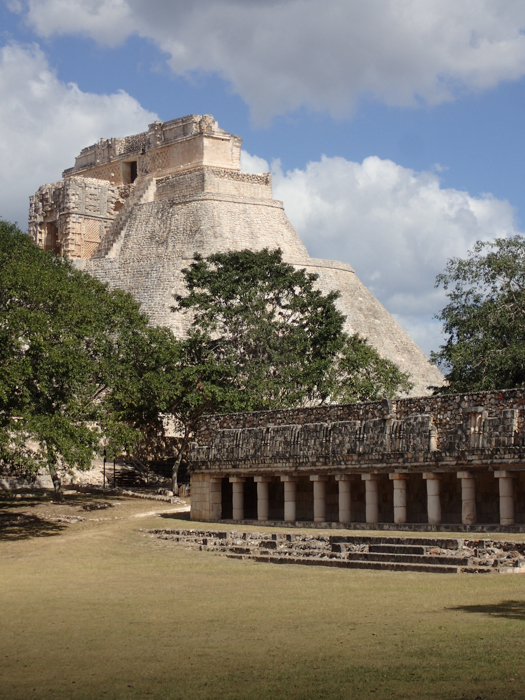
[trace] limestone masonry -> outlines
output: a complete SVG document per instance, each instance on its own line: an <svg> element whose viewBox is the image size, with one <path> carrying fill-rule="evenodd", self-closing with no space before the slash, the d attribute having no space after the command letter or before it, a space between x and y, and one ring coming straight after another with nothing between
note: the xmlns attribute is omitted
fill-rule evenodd
<svg viewBox="0 0 525 700"><path fill-rule="evenodd" d="M392 537L287 533L250 532L206 530L155 529L146 531L150 536L169 541L193 549L221 554L231 558L249 559L260 562L282 564L317 565L345 568L361 568L381 570L412 571L435 573L525 573L525 543L487 540Z"/></svg>
<svg viewBox="0 0 525 700"><path fill-rule="evenodd" d="M177 335L183 334L188 322L185 316L170 312L174 293L184 293L181 270L189 265L195 251L207 256L214 252L245 249L281 248L285 261L319 275L318 286L325 292L336 289L342 293L337 305L347 318L345 331L365 336L381 355L393 361L404 371L409 373L414 384L413 395L428 394L428 386L442 384L443 378L439 371L429 363L425 355L360 281L350 266L340 262L312 259L285 214L282 203L272 199L271 174L248 174L240 172L241 139L222 130L212 116L191 115L183 118L151 124L147 132L123 138L104 139L82 150L73 167L63 172L63 180L41 187L30 201L29 232L38 245L73 259L75 264L109 285L133 293L154 324L170 326Z"/></svg>
<svg viewBox="0 0 525 700"><path fill-rule="evenodd" d="M318 524L378 529L418 527L436 529L514 529L525 532L525 389L496 392L411 398L389 401L237 414L206 416L191 450L191 519L205 521L314 522Z"/></svg>

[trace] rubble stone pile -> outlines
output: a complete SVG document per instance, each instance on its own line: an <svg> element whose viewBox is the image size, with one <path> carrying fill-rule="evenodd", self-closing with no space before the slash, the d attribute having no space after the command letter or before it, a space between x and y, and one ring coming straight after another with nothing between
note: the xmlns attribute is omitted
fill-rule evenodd
<svg viewBox="0 0 525 700"><path fill-rule="evenodd" d="M183 529L155 529L147 531L151 536L176 543L192 549L219 553L232 558L250 559L260 562L317 565L351 568L442 573L525 573L525 542L502 541L482 539L384 537L378 536L308 534L300 533L271 533Z"/></svg>

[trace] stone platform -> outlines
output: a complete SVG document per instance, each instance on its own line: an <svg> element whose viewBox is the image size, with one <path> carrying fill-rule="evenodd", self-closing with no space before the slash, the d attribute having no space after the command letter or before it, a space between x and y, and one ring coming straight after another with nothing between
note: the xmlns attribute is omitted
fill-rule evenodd
<svg viewBox="0 0 525 700"><path fill-rule="evenodd" d="M292 533L272 533L183 529L155 529L147 531L149 535L195 549L223 554L231 558L249 559L260 562L280 564L317 565L343 568L422 572L427 573L475 573L479 574L510 573L525 573L525 543L479 539L408 537L393 537L350 535L335 535Z"/></svg>

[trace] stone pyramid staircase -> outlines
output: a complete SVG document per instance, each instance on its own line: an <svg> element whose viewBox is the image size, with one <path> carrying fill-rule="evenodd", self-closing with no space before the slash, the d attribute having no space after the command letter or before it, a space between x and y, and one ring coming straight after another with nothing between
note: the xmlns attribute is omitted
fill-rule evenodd
<svg viewBox="0 0 525 700"><path fill-rule="evenodd" d="M148 202L153 201L156 188L156 180L150 176L146 176L137 180L132 193L126 201L124 205L114 218L107 234L102 240L92 255L92 259L109 258L118 257L122 243L122 234L128 221L132 214L135 206L141 204Z"/></svg>
<svg viewBox="0 0 525 700"><path fill-rule="evenodd" d="M440 573L525 573L525 542L508 542L493 540L473 540L450 538L361 536L357 535L328 535L293 533L226 532L216 531L164 529L147 531L153 536L172 541L190 548L220 553L232 558L250 559L260 562L281 564L318 565L343 568Z"/></svg>

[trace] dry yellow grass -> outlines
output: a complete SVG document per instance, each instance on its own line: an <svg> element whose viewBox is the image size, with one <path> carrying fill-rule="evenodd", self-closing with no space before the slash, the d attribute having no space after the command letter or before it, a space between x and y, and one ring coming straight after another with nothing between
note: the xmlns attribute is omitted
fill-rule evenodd
<svg viewBox="0 0 525 700"><path fill-rule="evenodd" d="M106 510L83 511L81 506L94 500L83 496L63 508L35 499L20 502L0 500L0 513L9 514L0 537L0 698L10 700L37 698L84 700L105 699L260 699L308 700L312 698L376 699L525 699L525 576L469 576L379 572L293 566L274 566L188 550L145 536L139 528L192 526L186 519L142 513L170 509L169 505L143 501L127 501ZM48 520L58 514L89 518L71 525ZM28 514L16 522L13 514Z"/></svg>

